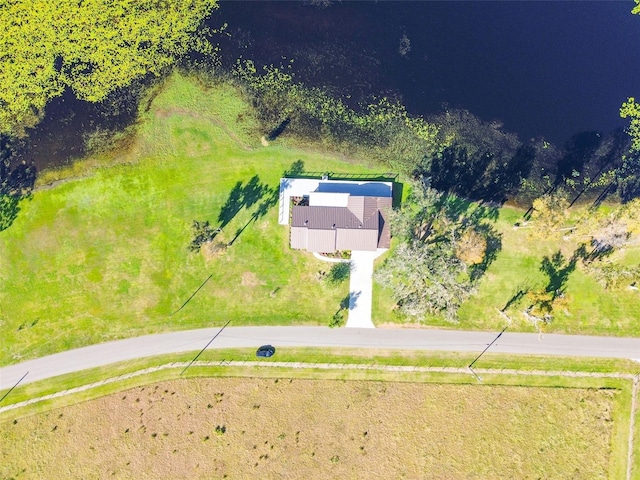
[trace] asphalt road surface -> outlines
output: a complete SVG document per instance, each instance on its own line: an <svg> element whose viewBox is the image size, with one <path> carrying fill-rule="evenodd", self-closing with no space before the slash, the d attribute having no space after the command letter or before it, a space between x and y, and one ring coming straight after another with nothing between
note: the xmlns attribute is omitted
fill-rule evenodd
<svg viewBox="0 0 640 480"><path fill-rule="evenodd" d="M277 347L348 347L378 349L428 350L471 352L481 352L495 339L498 332L475 332L451 330L419 329L391 329L307 327L227 327L215 340L209 348L257 347L263 344L271 344ZM0 390L10 388L28 371L21 385L60 375L128 360L163 354L201 350L218 331L220 327L145 336L110 342L68 351L0 368ZM511 333L507 331L491 346L489 353L500 353L595 357L625 358L640 361L640 338L600 337L549 334L542 337L536 334Z"/></svg>

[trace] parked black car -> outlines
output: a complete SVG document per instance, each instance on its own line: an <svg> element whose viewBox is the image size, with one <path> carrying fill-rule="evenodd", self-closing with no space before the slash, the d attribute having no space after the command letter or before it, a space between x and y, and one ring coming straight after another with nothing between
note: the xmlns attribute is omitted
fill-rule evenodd
<svg viewBox="0 0 640 480"><path fill-rule="evenodd" d="M258 348L256 352L256 356L259 357L270 357L274 355L276 350L272 345L263 345Z"/></svg>

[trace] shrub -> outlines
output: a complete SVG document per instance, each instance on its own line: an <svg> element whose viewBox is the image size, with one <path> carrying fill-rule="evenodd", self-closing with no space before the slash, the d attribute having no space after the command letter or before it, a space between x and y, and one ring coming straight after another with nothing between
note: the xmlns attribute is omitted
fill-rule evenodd
<svg viewBox="0 0 640 480"><path fill-rule="evenodd" d="M334 285L340 284L349 278L351 270L351 262L342 262L333 264L328 274L325 278L328 283Z"/></svg>

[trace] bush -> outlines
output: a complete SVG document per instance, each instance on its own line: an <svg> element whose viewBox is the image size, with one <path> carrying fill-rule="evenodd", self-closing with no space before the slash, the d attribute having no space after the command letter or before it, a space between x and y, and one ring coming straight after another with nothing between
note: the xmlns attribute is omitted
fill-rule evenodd
<svg viewBox="0 0 640 480"><path fill-rule="evenodd" d="M349 262L334 263L328 274L325 278L328 283L334 285L340 284L349 278L351 270L351 263Z"/></svg>
<svg viewBox="0 0 640 480"><path fill-rule="evenodd" d="M202 245L205 244L211 243L220 231L220 229L211 227L209 221L199 222L201 221L194 221L192 226L194 231L194 238L191 243L189 247L190 250L195 252L199 251Z"/></svg>

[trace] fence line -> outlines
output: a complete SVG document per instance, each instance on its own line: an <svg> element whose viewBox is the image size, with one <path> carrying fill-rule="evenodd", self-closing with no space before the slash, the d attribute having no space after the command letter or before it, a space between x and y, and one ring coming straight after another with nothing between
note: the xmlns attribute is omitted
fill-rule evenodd
<svg viewBox="0 0 640 480"><path fill-rule="evenodd" d="M220 360L222 361L196 361L191 365L197 367L268 367L316 370L367 370L397 372L471 374L467 367L426 367L399 365L327 363L277 362ZM0 407L0 413L91 389L163 370L183 368L191 362L173 362L101 380L84 385ZM632 374L616 373L532 370L502 369L473 369L478 374L518 375L533 376L553 376L583 378L614 378L632 380L637 380L637 376Z"/></svg>

